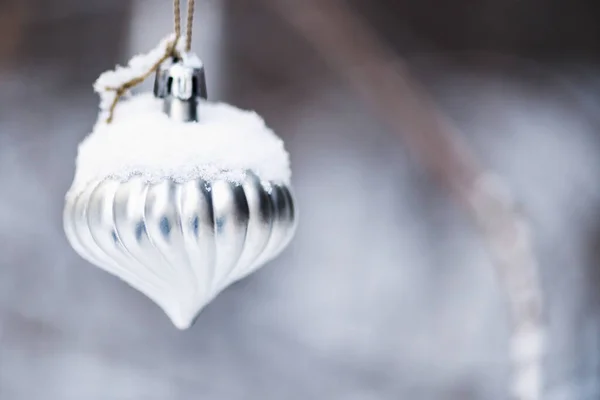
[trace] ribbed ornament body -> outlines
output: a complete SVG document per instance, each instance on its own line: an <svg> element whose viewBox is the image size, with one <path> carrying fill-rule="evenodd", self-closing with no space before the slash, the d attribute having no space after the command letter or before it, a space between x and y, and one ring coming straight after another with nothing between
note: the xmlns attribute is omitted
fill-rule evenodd
<svg viewBox="0 0 600 400"><path fill-rule="evenodd" d="M252 171L246 171L242 180L235 182L224 178L209 180L197 179L181 182L166 179L156 182L149 182L140 176L133 176L127 180L106 179L98 183L91 183L78 195L68 198L64 210L64 225L68 240L79 255L93 264L122 279L152 299L166 312L177 327L184 330L190 326L201 309L228 285L252 272L281 252L292 238L296 225L296 212L292 193L287 185L263 181Z"/></svg>

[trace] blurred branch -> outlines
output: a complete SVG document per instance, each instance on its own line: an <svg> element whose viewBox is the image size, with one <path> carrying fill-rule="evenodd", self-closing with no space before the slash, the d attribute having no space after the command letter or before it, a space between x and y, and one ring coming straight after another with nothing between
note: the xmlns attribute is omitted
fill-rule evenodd
<svg viewBox="0 0 600 400"><path fill-rule="evenodd" d="M543 355L544 325L542 315L542 296L538 274L538 267L526 221L517 211L509 192L498 176L485 170L452 126L436 108L425 92L411 77L407 66L391 49L387 48L365 22L341 0L262 0L270 7L274 9L314 46L336 71L343 75L358 93L380 113L420 159L431 173L447 186L466 209L481 231L488 245L492 259L507 294L512 318L511 355L514 377L512 392L515 398L521 400L540 400L542 391L541 374Z"/></svg>
<svg viewBox="0 0 600 400"><path fill-rule="evenodd" d="M24 27L28 16L27 9L23 3L20 3L16 2L9 2L4 5L0 4L0 65L5 64L10 64L17 55L20 46L24 35Z"/></svg>

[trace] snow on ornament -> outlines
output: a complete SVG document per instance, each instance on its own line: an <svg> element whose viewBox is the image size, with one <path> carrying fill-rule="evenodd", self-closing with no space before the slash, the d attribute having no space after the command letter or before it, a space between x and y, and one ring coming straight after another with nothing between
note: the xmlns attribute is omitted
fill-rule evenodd
<svg viewBox="0 0 600 400"><path fill-rule="evenodd" d="M207 102L203 65L199 59L189 52L179 51L176 36L167 38L154 50L146 55L133 58L127 67L119 67L100 76L94 87L101 97L99 118L92 132L79 146L74 181L66 196L64 212L64 228L70 244L82 258L123 280L146 295L161 307L179 330L190 327L201 309L231 283L244 277L278 255L292 239L296 225L296 212L290 182L289 157L281 141L256 113L241 110L230 105ZM119 97L147 71L156 71L154 93L141 93L119 101Z"/></svg>

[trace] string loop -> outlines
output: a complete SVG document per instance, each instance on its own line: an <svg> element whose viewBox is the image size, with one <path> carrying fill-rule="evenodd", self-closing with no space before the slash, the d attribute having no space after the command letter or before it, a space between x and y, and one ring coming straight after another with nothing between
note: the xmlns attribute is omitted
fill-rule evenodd
<svg viewBox="0 0 600 400"><path fill-rule="evenodd" d="M187 0L187 20L185 42L185 51L188 52L191 50L191 45L193 29L193 23L195 4L195 0ZM177 42L181 36L181 0L174 0L174 28Z"/></svg>

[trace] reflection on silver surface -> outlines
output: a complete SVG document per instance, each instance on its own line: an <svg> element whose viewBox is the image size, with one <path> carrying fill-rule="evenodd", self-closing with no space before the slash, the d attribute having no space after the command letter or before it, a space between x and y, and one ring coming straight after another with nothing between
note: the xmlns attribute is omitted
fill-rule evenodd
<svg viewBox="0 0 600 400"><path fill-rule="evenodd" d="M196 55L190 53L181 55L181 59L172 59L163 63L156 72L154 87L154 95L159 98L163 99L163 109L165 113L169 115L171 119L183 122L198 121L198 105L199 99L207 99L207 88L204 67Z"/></svg>
<svg viewBox="0 0 600 400"><path fill-rule="evenodd" d="M198 311L228 285L244 277L280 253L290 241L296 226L296 212L290 188L285 185L263 182L249 170L240 184L218 179L210 182L199 179L182 183L166 180L155 183L147 183L137 175L125 182L109 179L97 184L91 184L84 192L66 202L64 213L64 227L69 241L78 254L91 263L121 278L156 302L173 320L178 327L187 328Z"/></svg>

